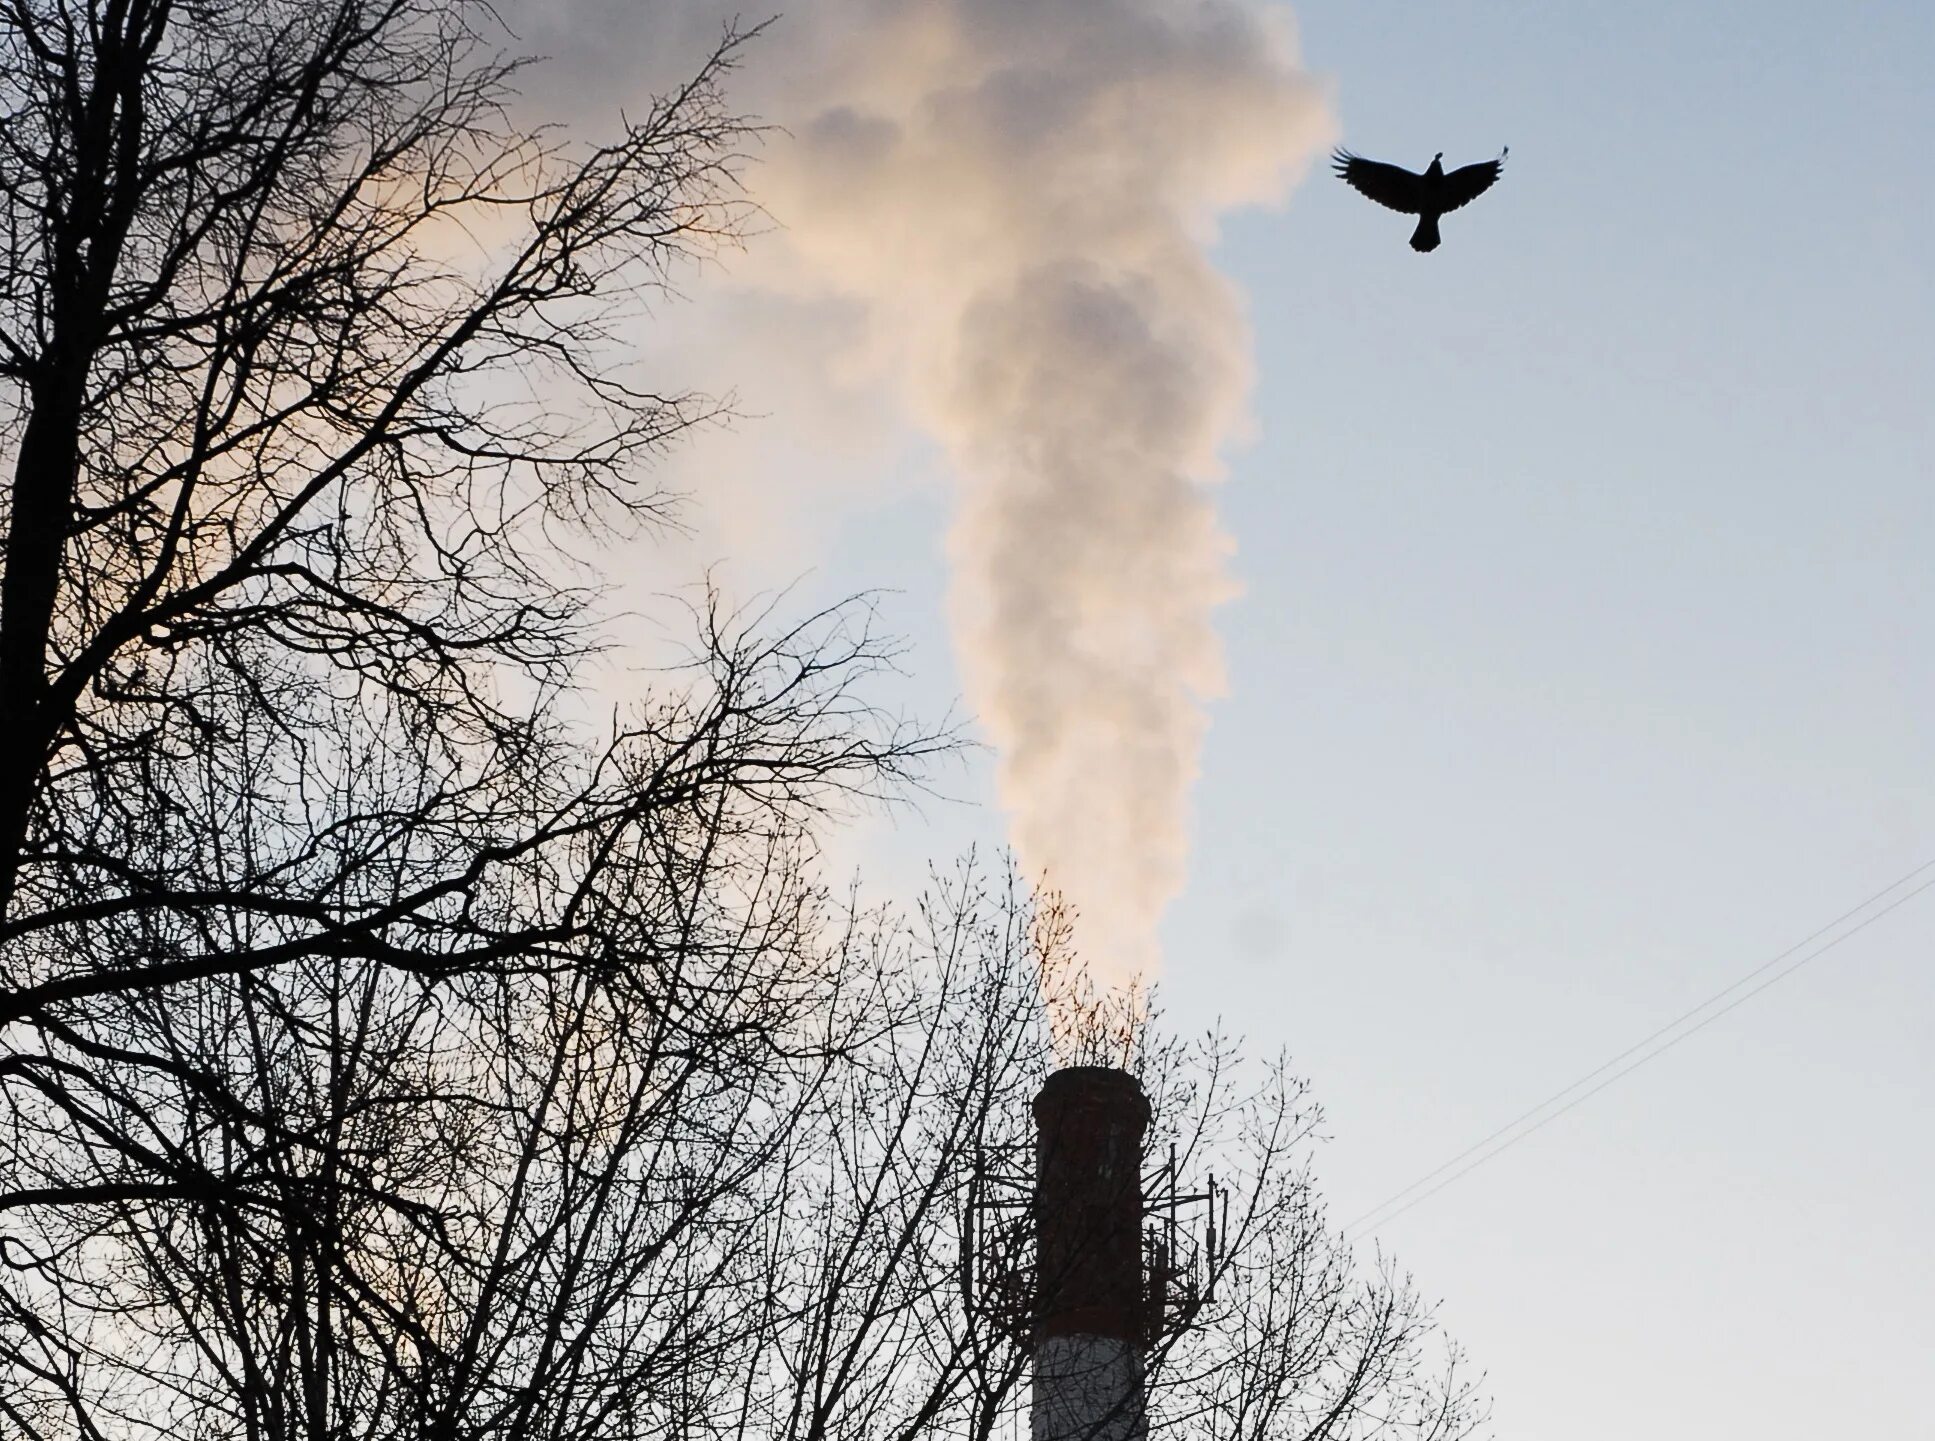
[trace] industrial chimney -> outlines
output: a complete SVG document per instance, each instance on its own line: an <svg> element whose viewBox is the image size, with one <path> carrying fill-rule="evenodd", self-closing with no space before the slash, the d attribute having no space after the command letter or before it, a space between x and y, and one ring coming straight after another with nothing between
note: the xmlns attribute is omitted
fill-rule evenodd
<svg viewBox="0 0 1935 1441"><path fill-rule="evenodd" d="M1143 1294L1142 1245L1142 1148L1151 1110L1138 1082L1125 1071L1085 1065L1051 1073L1032 1105L1037 1128L1034 1206L1036 1257L1032 1441L1145 1441L1144 1350L1149 1332Z"/></svg>

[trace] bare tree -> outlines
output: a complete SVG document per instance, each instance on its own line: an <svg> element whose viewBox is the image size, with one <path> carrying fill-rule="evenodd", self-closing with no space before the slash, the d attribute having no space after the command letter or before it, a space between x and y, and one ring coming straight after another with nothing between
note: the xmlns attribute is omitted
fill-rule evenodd
<svg viewBox="0 0 1935 1441"><path fill-rule="evenodd" d="M849 1056L892 1014L863 949L817 949L841 920L800 876L791 844L754 851L717 836L719 858L657 883L661 912L611 924L621 967L466 973L429 982L369 963L324 962L206 983L168 999L146 1053L124 1065L95 1064L92 1089L122 1096L173 1169L220 1179L202 1194L128 1195L87 1205L32 1205L7 1241L15 1275L6 1296L10 1410L26 1435L525 1438L671 1434L718 1407L775 1332L773 1194L809 1109L821 1108ZM75 1126L54 1115L41 1154L74 1166Z"/></svg>
<svg viewBox="0 0 1935 1441"><path fill-rule="evenodd" d="M0 501L0 1419L22 1436L587 1435L670 1366L646 1335L701 1338L716 1279L740 1276L746 1186L843 1040L814 937L819 899L801 871L815 813L842 796L888 788L931 743L870 711L856 688L888 656L861 609L748 626L702 601L689 671L595 745L568 721L575 666L597 640L567 547L663 520L668 502L644 478L651 453L712 409L632 375L611 343L651 293L735 232L742 125L719 93L740 35L609 144L584 150L516 128L505 108L516 66L493 51L489 8L466 0L10 1L0 6L0 360L12 472ZM675 1250L690 1284L646 1301L629 1272ZM652 1330L682 1294L683 1330Z"/></svg>
<svg viewBox="0 0 1935 1441"><path fill-rule="evenodd" d="M665 499L640 481L643 459L705 409L644 387L603 352L631 300L732 231L735 148L746 136L716 89L736 41L616 142L577 158L511 127L501 107L514 68L484 51L464 0L377 0L184 7L167 0L101 0L84 8L23 0L0 11L0 137L9 243L0 254L0 352L16 434L0 592L0 903L9 962L0 1020L29 1019L62 1006L329 952L437 976L581 939L596 881L552 860L576 846L597 874L612 837L670 799L716 783L783 801L844 766L851 777L894 755L856 727L828 724L821 748L731 747L722 731L773 698L734 693L719 714L694 717L672 753L629 731L588 757L561 736L554 701L588 646L584 590L560 583L558 538L661 515ZM830 661L798 655L800 680L823 680Z"/></svg>
<svg viewBox="0 0 1935 1441"><path fill-rule="evenodd" d="M1456 1441L1482 1426L1487 1411L1465 1361L1407 1278L1380 1256L1367 1270L1327 1222L1311 1166L1321 1111L1284 1062L1252 1066L1220 1035L1188 1043L1166 1035L1149 999L1097 991L1070 951L1067 920L1054 905L1036 906L1013 881L991 891L972 866L928 896L912 923L877 935L875 970L916 1001L854 1053L793 1131L776 1206L775 1272L783 1292L770 1349L781 1363L747 1375L751 1403L731 1434L746 1441L895 1441L1025 1435L1034 1286L1027 1240L1033 1144L1030 1102L1054 1065L1075 1058L1126 1066L1138 1076L1153 1108L1150 1171L1174 1149L1177 1174L1200 1185L1213 1172L1233 1196L1219 1248L1196 1254L1197 1301L1160 1317L1152 1283L1147 1358L1151 1434L1215 1441ZM978 1247L1004 1246L994 1291L969 1304L963 1245L970 1205L1002 1194L1019 1203L1004 1228L978 1224Z"/></svg>

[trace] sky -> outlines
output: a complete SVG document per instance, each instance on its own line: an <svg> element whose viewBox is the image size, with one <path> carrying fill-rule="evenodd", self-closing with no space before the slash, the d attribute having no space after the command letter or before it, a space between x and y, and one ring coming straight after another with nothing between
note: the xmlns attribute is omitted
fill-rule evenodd
<svg viewBox="0 0 1935 1441"><path fill-rule="evenodd" d="M1256 148L1180 90L1173 125L1093 153L1150 165L1152 209L1126 227L1065 234L1052 261L1132 235L1187 240L1202 305L1148 314L1212 317L1215 366L1194 448L1165 462L1212 506L1214 579L1189 632L1213 664L1180 693L1172 899L1160 913L1161 997L1172 1026L1228 1025L1260 1053L1286 1048L1329 1112L1318 1172L1338 1222L1358 1215L1935 854L1935 420L1935 267L1926 254L1935 12L1922 4L1561 6L1308 0L1263 11ZM1408 1268L1489 1378L1498 1435L1596 1440L1927 1434L1922 1380L1935 1345L1935 1174L1926 1119L1935 1103L1935 893L1887 917L1368 1237ZM1051 106L1008 149L945 154L981 187L932 195L898 241L842 271L828 225L881 198L853 179L815 190L805 129L773 138L747 177L774 228L659 314L639 345L690 384L735 388L745 417L667 464L694 499L689 536L612 562L622 592L671 587L707 564L742 595L790 585L796 606L869 588L909 647L891 703L983 723L1000 704L961 625L962 517L997 485L952 373L930 369L961 313L959 230L986 212L1019 224L1044 186L1072 183L1030 147L1055 144ZM824 0L756 43L735 82L759 106L893 105L967 55L999 55L1007 0L957 0L990 20L989 52L901 48L826 17L866 18L866 0ZM720 12L691 4L636 23L587 3L531 11L522 23L584 112L674 74ZM1013 777L989 750L938 778L949 797L850 830L834 853L891 891L969 846L1012 841ZM1372 206L1312 163L1329 141L1415 168L1512 154L1497 189L1444 221L1442 249L1414 255L1407 220ZM1098 31L1112 17L1193 4L1096 2L1094 37L1051 35L1071 87L1126 40ZM1243 162L1199 177L1193 151Z"/></svg>

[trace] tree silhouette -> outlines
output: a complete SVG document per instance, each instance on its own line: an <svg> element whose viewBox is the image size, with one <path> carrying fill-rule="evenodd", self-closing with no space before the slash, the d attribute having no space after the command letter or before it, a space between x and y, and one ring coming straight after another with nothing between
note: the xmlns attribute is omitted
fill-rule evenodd
<svg viewBox="0 0 1935 1441"><path fill-rule="evenodd" d="M1082 1050L1133 1070L1153 1108L1147 1170L1173 1146L1179 1174L1197 1185L1214 1172L1233 1193L1214 1263L1198 1251L1195 1276L1214 1297L1156 1325L1146 1354L1150 1434L1196 1441L1458 1441L1483 1424L1485 1410L1459 1350L1445 1342L1409 1279L1380 1256L1367 1272L1328 1223L1310 1169L1322 1112L1285 1062L1250 1063L1220 1034L1185 1042L1167 1033L1148 999L1097 992L1071 953L1065 916L1027 900L1014 885L991 889L972 867L934 888L907 924L883 928L867 941L886 991L912 1001L858 1050L801 1125L775 1204L785 1239L776 1245L779 1382L733 1437L823 1441L887 1441L1027 1434L1031 1278L1024 1239L1012 1290L963 1304L964 1208L990 1193L989 1172L1009 1167L1023 1183L1033 1164L1032 1102L1059 1054ZM1001 1230L981 1221L975 1249L1003 1245ZM1026 1207L1015 1211L1008 1241L1032 1228Z"/></svg>
<svg viewBox="0 0 1935 1441"><path fill-rule="evenodd" d="M590 1437L986 1437L1010 1416L1025 1361L1006 1333L960 1302L958 1208L986 1140L1020 1125L1051 1050L1037 985L1071 986L1051 915L963 880L905 922L830 896L814 874L815 833L830 807L891 791L944 744L867 706L866 677L893 657L863 604L800 619L738 614L707 592L691 608L689 664L604 733L583 724L572 686L597 634L570 548L647 528L668 514L644 463L715 408L629 370L619 342L649 297L736 232L739 152L752 138L720 91L742 35L603 146L518 129L489 10L460 0L269 0L247 7L162 0L0 0L0 348L12 465L0 515L0 1426L31 1441L196 1437L214 1441L590 1441ZM1356 1280L1297 1163L1313 1114L1287 1078L1231 1101L1219 1049L1189 1054L1073 1006L1110 1043L1136 1040L1159 1117L1249 1159L1220 1320L1166 1342L1165 1414L1189 1435L1456 1438L1472 1422L1469 1390L1422 1367L1431 1320L1397 1277Z"/></svg>
<svg viewBox="0 0 1935 1441"><path fill-rule="evenodd" d="M0 1415L23 1436L405 1434L399 1405L435 1434L565 1435L600 1424L560 1374L614 1397L665 1371L623 1270L676 1247L702 1314L709 1267L735 1268L734 1199L786 1132L786 1086L840 1046L809 940L818 901L801 868L815 814L843 796L889 789L934 743L871 712L855 688L890 655L860 606L789 624L697 603L689 666L599 740L570 723L574 669L597 639L567 547L648 527L667 513L644 462L714 408L627 371L613 344L650 294L736 232L738 152L749 136L718 88L744 36L730 34L689 83L594 149L518 129L505 110L517 66L492 51L485 6L433 0L187 5L168 0L16 0L0 22L0 340L13 468L0 499L0 1234Z"/></svg>

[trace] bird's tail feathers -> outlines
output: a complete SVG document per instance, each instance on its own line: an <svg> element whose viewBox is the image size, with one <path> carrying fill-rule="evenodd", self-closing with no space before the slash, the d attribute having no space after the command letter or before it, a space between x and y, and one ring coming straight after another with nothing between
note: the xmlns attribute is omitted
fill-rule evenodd
<svg viewBox="0 0 1935 1441"><path fill-rule="evenodd" d="M1410 240L1411 247L1420 252L1429 252L1438 247L1440 240L1437 215L1425 214L1421 218Z"/></svg>

